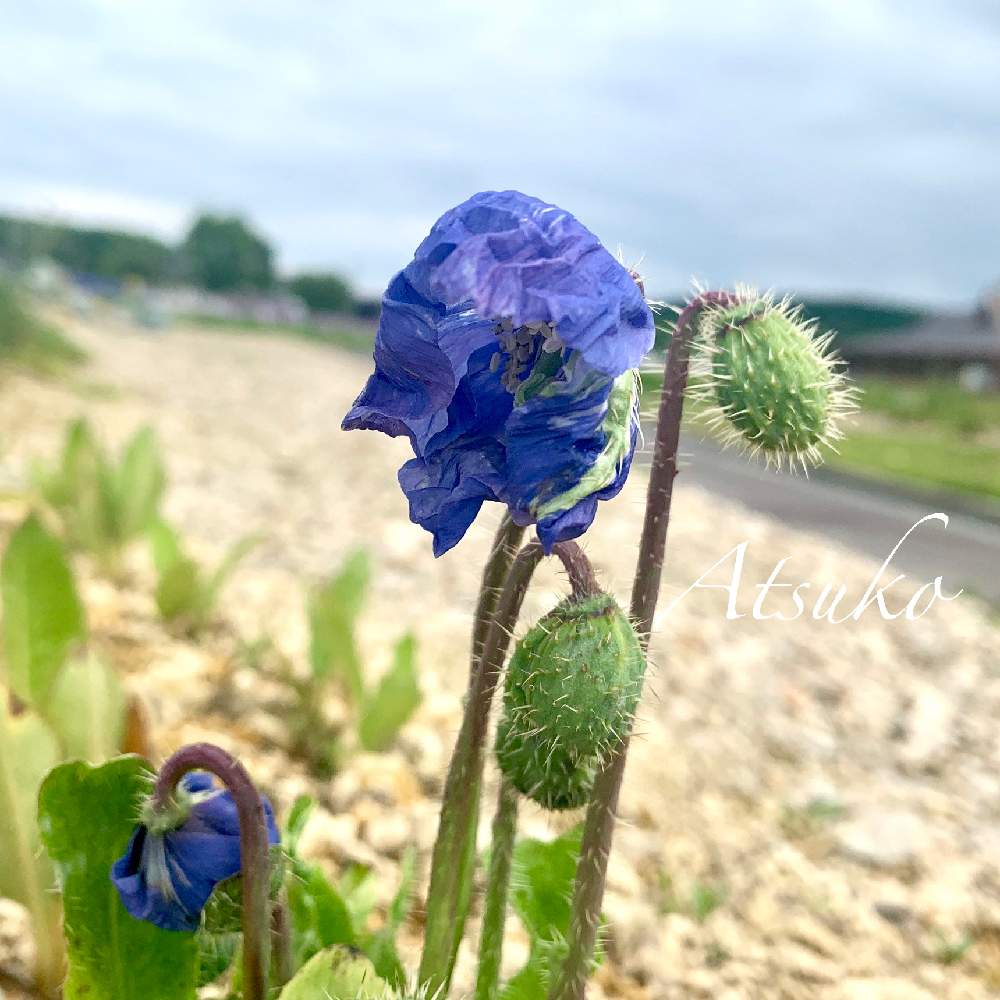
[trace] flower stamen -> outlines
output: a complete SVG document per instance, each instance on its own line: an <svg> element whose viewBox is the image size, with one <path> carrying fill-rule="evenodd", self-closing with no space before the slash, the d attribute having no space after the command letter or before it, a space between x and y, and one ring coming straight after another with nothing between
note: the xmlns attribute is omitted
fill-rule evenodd
<svg viewBox="0 0 1000 1000"><path fill-rule="evenodd" d="M533 322L514 327L510 318L497 321L494 331L500 345L500 351L491 358L490 372L502 371L500 378L502 384L512 395L517 395L523 384L532 375L536 363L541 355L561 355L565 346L556 332L555 325L549 322Z"/></svg>

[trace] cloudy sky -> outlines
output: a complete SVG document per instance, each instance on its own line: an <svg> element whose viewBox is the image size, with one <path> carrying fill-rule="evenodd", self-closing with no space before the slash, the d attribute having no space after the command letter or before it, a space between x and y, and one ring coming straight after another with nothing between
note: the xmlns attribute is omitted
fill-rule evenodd
<svg viewBox="0 0 1000 1000"><path fill-rule="evenodd" d="M805 292L864 293L936 304L963 304L1000 278L1000 6L993 0L702 0L690 2L363 0L359 2L222 0L139 4L117 0L44 0L6 6L0 48L0 208L72 220L121 224L175 239L198 207L246 211L278 248L282 269L337 267L369 291L382 287L442 211L479 189L515 187L564 206L641 267L652 290L680 289L693 275L718 284L741 280Z"/></svg>

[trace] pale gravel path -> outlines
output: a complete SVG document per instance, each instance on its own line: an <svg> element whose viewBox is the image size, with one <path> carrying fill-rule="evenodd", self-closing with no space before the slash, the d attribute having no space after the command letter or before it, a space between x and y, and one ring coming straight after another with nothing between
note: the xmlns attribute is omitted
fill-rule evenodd
<svg viewBox="0 0 1000 1000"><path fill-rule="evenodd" d="M726 621L724 593L696 590L657 624L651 676L628 774L607 909L612 920L615 967L647 986L638 992L609 966L598 989L652 997L901 999L987 997L1000 983L1000 788L996 720L1000 711L1000 633L971 602L940 605L919 622L885 622L871 609L858 623ZM200 554L213 555L241 534L260 531L267 539L242 568L225 598L224 614L247 639L267 631L295 658L303 651L302 586L330 572L353 546L364 543L374 555L377 589L365 618L363 639L371 661L384 662L390 640L406 628L417 631L427 700L405 743L427 788L444 767L464 685L469 618L481 564L499 513L486 511L457 550L435 562L425 533L409 523L394 475L408 448L376 434L340 432L339 421L368 373L369 361L296 340L185 330L149 337L109 321L76 326L75 334L92 353L88 391L12 380L0 388L1 469L7 481L22 474L28 456L51 455L66 421L84 411L115 441L150 420L164 443L172 478L167 509ZM663 596L664 604L740 541L749 540L741 610L746 611L777 558L791 557L783 580L844 583L856 601L876 567L865 560L685 485L680 479ZM393 856L399 836L430 844L436 805L417 789L410 765L390 755L390 764L362 761L341 778L313 837L316 852L333 858L374 846L376 861ZM140 597L127 607L96 582L88 589L98 626L150 635L142 666L165 744L214 733L215 719L191 718L216 668L201 650L165 639ZM626 601L645 485L638 473L618 500L605 505L585 545L603 577ZM683 904L698 883L724 886L725 902L703 923L667 908L666 876ZM283 805L305 779L276 752L260 750L257 767ZM264 688L243 678L248 714L241 731L227 735L252 747L272 719L253 709ZM559 575L548 569L527 600L530 615L544 613L560 591ZM952 943L968 931L980 936L961 961L948 967L936 959L940 937ZM394 811L380 811L358 792L358 785L393 784ZM835 807L836 818L809 818L803 808L809 801ZM533 831L550 825L537 814L527 820Z"/></svg>

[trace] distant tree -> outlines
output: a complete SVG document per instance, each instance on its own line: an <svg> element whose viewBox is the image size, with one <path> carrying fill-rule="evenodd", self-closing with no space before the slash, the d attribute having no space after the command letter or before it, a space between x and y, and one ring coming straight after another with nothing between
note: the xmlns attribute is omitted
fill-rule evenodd
<svg viewBox="0 0 1000 1000"><path fill-rule="evenodd" d="M241 217L203 214L194 222L180 250L188 276L197 285L211 291L230 291L249 288L258 289L268 288L273 284L272 249Z"/></svg>
<svg viewBox="0 0 1000 1000"><path fill-rule="evenodd" d="M90 229L10 217L0 217L0 257L5 257L19 267L39 258L50 258L71 271L117 280L138 277L152 283L159 283L169 279L173 260L173 250L165 244L148 236L123 231Z"/></svg>
<svg viewBox="0 0 1000 1000"><path fill-rule="evenodd" d="M334 273L303 273L292 278L288 283L290 290L300 297L311 310L321 312L347 312L352 309L355 299L350 285L340 276Z"/></svg>

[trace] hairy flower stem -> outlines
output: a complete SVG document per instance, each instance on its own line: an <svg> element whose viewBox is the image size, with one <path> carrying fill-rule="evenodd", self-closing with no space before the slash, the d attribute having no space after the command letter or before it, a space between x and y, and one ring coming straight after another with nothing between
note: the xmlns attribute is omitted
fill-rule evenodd
<svg viewBox="0 0 1000 1000"><path fill-rule="evenodd" d="M181 748L164 763L159 772L153 791L153 807L165 808L172 800L177 784L184 775L193 770L205 770L216 776L231 793L239 820L243 904L243 1000L265 1000L267 995L271 929L270 924L269 882L270 870L268 830L263 800L242 764L221 748L207 743L198 743Z"/></svg>
<svg viewBox="0 0 1000 1000"><path fill-rule="evenodd" d="M526 529L515 524L509 514L505 514L495 535L490 555L485 565L474 618L470 672L470 683L479 663L489 627L496 609L507 574L520 546Z"/></svg>
<svg viewBox="0 0 1000 1000"><path fill-rule="evenodd" d="M273 980L276 986L283 986L294 976L295 966L293 948L291 918L286 894L283 890L278 900L272 907L271 921L272 949L275 956L275 965Z"/></svg>
<svg viewBox="0 0 1000 1000"><path fill-rule="evenodd" d="M524 545L510 564L486 631L481 654L473 672L463 720L450 763L444 791L437 837L432 855L430 884L428 890L424 944L418 982L428 985L430 994L447 991L466 919L472 889L485 743L492 699L528 585L544 553L539 542ZM553 547L553 554L560 558L570 578L574 593L588 595L597 583L585 554L572 542L560 542ZM517 537L505 518L497 536L506 535L507 545L495 544L490 561L508 558ZM494 572L489 565L484 576L484 588Z"/></svg>
<svg viewBox="0 0 1000 1000"><path fill-rule="evenodd" d="M419 973L419 983L427 985L430 994L447 992L471 897L485 741L492 698L527 587L544 551L538 543L530 543L520 550L509 569L485 638L481 656L472 677L462 725L452 756L444 791L438 831L432 857L424 945Z"/></svg>
<svg viewBox="0 0 1000 1000"><path fill-rule="evenodd" d="M659 592L677 460L685 391L687 384L691 343L700 311L708 305L728 305L735 299L730 293L716 291L699 294L679 314L667 353L644 521L631 600L631 615L643 649L647 649ZM586 981L591 968L620 793L629 744L628 735L612 749L597 776L585 823L572 904L568 955L549 992L549 1000L583 1000Z"/></svg>
<svg viewBox="0 0 1000 1000"><path fill-rule="evenodd" d="M480 939L479 963L474 1000L497 1000L505 922L513 852L517 826L518 792L505 778L501 778L497 807L492 829L490 861Z"/></svg>
<svg viewBox="0 0 1000 1000"><path fill-rule="evenodd" d="M577 543L573 541L566 541L555 544L553 554L559 558L567 574L572 590L572 600L579 602L598 595L601 591L597 578L589 559Z"/></svg>

